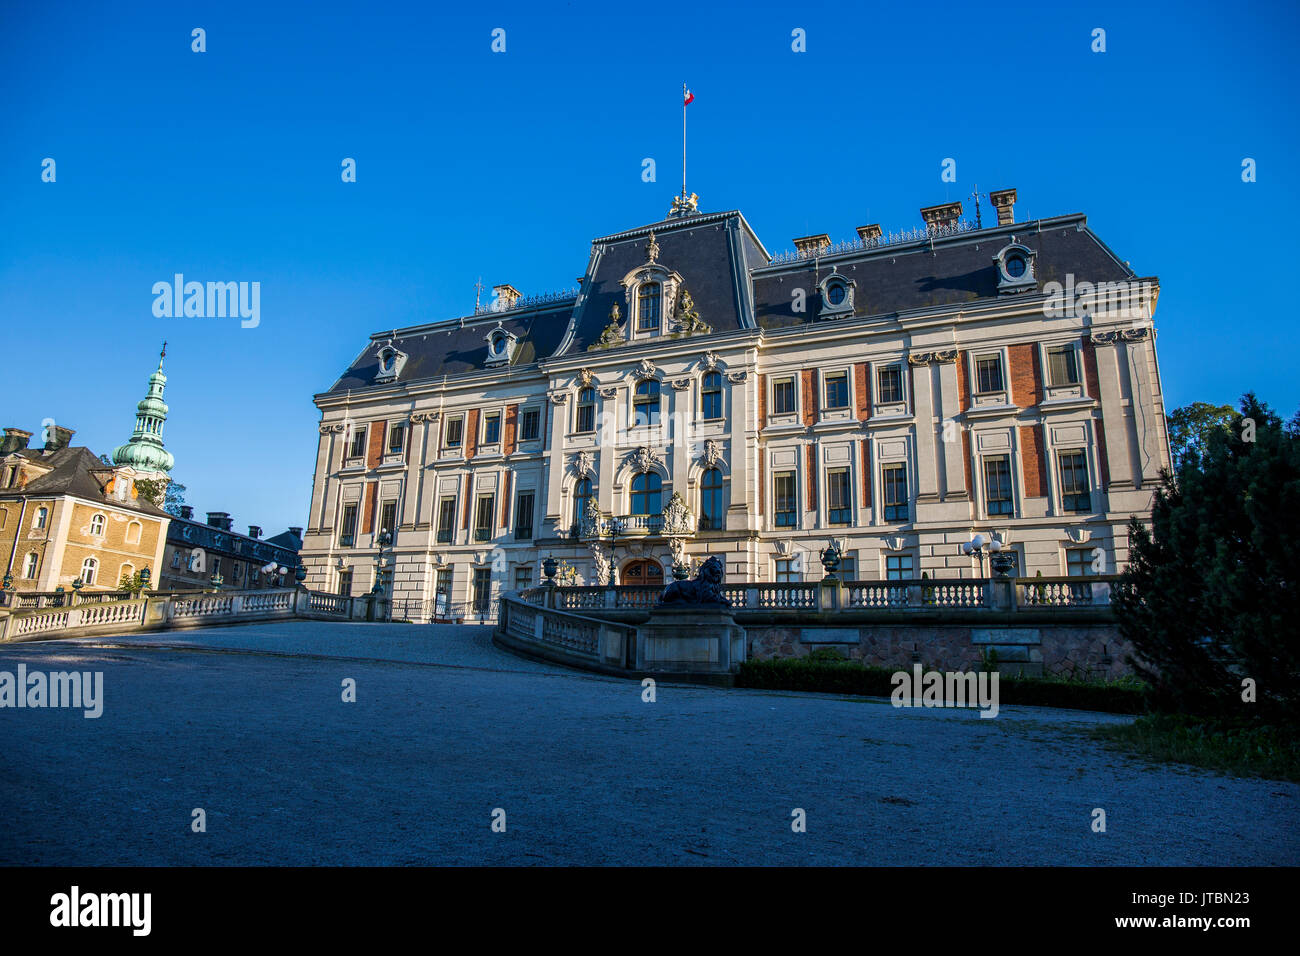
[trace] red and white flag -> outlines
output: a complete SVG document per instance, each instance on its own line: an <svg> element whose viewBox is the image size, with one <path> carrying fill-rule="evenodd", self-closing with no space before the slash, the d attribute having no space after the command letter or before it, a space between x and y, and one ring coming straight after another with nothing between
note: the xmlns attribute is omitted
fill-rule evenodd
<svg viewBox="0 0 1300 956"><path fill-rule="evenodd" d="M684 100L683 105L685 106L690 104L695 98L692 92L684 86L683 91Z"/></svg>

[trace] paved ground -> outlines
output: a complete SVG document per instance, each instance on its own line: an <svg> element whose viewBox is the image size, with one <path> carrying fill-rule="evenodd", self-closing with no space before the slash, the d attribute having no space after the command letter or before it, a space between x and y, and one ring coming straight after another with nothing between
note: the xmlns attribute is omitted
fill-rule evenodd
<svg viewBox="0 0 1300 956"><path fill-rule="evenodd" d="M1108 750L1082 736L1087 727L1122 717L1008 706L992 721L969 712L894 709L885 701L660 685L656 703L643 703L639 685L524 661L490 647L484 628L297 623L173 632L102 648L92 641L0 646L0 670L103 670L106 710L96 721L69 710L0 709L0 864L205 864L1290 864L1300 863L1300 786L1143 763ZM357 680L357 703L341 702L341 681ZM191 812L206 809L207 833L190 832ZM791 832L792 809L807 811L807 833ZM1093 808L1107 813L1107 833L1090 831ZM506 810L506 833L490 830L493 808Z"/></svg>

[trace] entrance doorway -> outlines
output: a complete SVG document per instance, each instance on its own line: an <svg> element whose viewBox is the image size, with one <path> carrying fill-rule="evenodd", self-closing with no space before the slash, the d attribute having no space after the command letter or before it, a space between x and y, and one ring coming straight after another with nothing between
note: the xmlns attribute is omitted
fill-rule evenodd
<svg viewBox="0 0 1300 956"><path fill-rule="evenodd" d="M662 566L656 561L649 559L636 559L625 564L619 573L619 583L625 585L636 585L662 587L664 583L664 574Z"/></svg>

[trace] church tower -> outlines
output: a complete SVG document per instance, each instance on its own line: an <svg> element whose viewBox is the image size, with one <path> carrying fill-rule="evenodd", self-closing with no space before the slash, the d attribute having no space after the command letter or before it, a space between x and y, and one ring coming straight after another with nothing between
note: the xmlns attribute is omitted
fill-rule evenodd
<svg viewBox="0 0 1300 956"><path fill-rule="evenodd" d="M162 434L168 408L163 399L166 377L162 370L162 361L166 354L164 342L157 370L150 376L147 395L137 404L136 422L132 437L127 443L116 448L111 456L114 464L129 473L133 479L161 480L164 484L170 480L168 473L174 464L174 456L164 448Z"/></svg>

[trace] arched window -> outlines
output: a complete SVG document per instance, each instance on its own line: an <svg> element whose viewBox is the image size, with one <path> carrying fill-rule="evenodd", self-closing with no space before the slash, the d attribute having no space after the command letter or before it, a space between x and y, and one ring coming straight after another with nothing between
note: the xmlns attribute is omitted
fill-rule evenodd
<svg viewBox="0 0 1300 956"><path fill-rule="evenodd" d="M633 423L634 427L646 425L657 426L660 422L660 387L658 381L651 379L640 381L636 386L634 394L634 412Z"/></svg>
<svg viewBox="0 0 1300 956"><path fill-rule="evenodd" d="M701 489L701 504L699 526L699 530L721 530L723 526L723 490L722 475L717 468L706 470L702 476Z"/></svg>
<svg viewBox="0 0 1300 956"><path fill-rule="evenodd" d="M133 576L135 572L134 566L130 563L123 563L120 568L118 579L119 583L122 583L124 579L129 587Z"/></svg>
<svg viewBox="0 0 1300 956"><path fill-rule="evenodd" d="M594 432L596 393L594 388L588 387L579 390L576 414L575 431L579 433Z"/></svg>
<svg viewBox="0 0 1300 956"><path fill-rule="evenodd" d="M45 529L47 522L49 513L47 507L40 507L37 510L33 526L37 529Z"/></svg>
<svg viewBox="0 0 1300 956"><path fill-rule="evenodd" d="M35 551L27 554L25 560L23 577L26 579L32 579L36 578L39 561L39 556Z"/></svg>
<svg viewBox="0 0 1300 956"><path fill-rule="evenodd" d="M93 536L100 536L104 534L106 519L105 514L95 514L92 518L90 525L90 534Z"/></svg>
<svg viewBox="0 0 1300 956"><path fill-rule="evenodd" d="M715 371L706 374L702 380L701 403L701 417L706 420L719 419L723 418L722 387L722 375Z"/></svg>
<svg viewBox="0 0 1300 956"><path fill-rule="evenodd" d="M578 525L586 511L593 494L592 482L590 478L582 478L577 483L575 487L574 501L573 524Z"/></svg>
<svg viewBox="0 0 1300 956"><path fill-rule="evenodd" d="M662 513L662 480L657 473L650 472L636 475L632 481L631 510L632 515L658 515Z"/></svg>
<svg viewBox="0 0 1300 956"><path fill-rule="evenodd" d="M126 533L125 542L128 544L136 544L140 543L142 535L142 523L133 520L129 524Z"/></svg>
<svg viewBox="0 0 1300 956"><path fill-rule="evenodd" d="M92 557L88 557L83 562L80 576L84 585L89 586L94 584L98 567L98 563L96 559Z"/></svg>
<svg viewBox="0 0 1300 956"><path fill-rule="evenodd" d="M637 332L658 332L660 324L661 286L657 283L642 283L638 291L637 324Z"/></svg>

